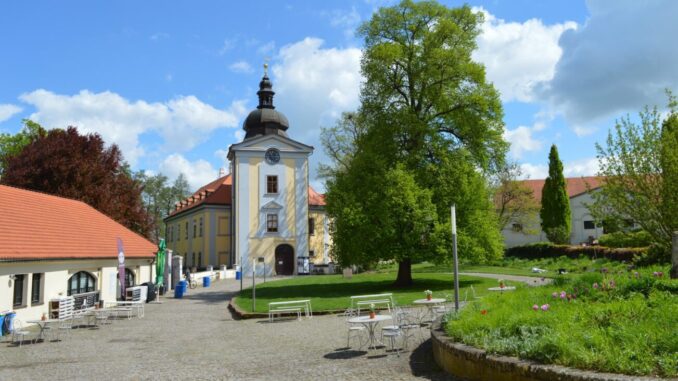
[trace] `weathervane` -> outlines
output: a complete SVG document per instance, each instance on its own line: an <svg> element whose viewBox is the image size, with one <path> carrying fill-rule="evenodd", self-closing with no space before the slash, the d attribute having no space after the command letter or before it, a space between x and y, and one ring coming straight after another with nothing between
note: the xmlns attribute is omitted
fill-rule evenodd
<svg viewBox="0 0 678 381"><path fill-rule="evenodd" d="M269 57L265 57L264 60L264 66L263 64L264 70L264 75L267 76L268 68L268 63L270 60L270 58Z"/></svg>

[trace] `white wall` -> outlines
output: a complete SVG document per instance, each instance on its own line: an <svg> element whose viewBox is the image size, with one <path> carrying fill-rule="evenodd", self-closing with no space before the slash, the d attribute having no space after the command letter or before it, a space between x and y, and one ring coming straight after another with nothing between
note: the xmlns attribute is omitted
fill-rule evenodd
<svg viewBox="0 0 678 381"><path fill-rule="evenodd" d="M15 311L18 319L25 320L39 319L43 313L48 313L48 301L53 298L58 298L60 293L67 296L67 286L70 276L80 271L87 271L95 277L95 289L100 291L100 299L107 301L112 301L116 299L117 276L117 259L108 259L105 260L38 261L22 262L6 262L0 263L0 312L8 310ZM152 267L150 263L153 259L128 259L125 266L135 272L135 284L151 281ZM10 280L10 274L26 274L24 288L24 296L25 306L17 308L13 307L14 281ZM37 273L44 273L42 284L41 302L36 304L31 303L32 276Z"/></svg>
<svg viewBox="0 0 678 381"><path fill-rule="evenodd" d="M571 229L570 244L580 244L588 241L590 236L597 240L603 233L602 227L597 227L594 229L584 229L584 221L592 221L594 220L587 206L593 203L593 199L590 194L586 193L570 198L571 220ZM506 247L511 247L549 240L542 231L540 225L540 219L537 214L536 219L532 225L526 228L534 232L531 235L513 231L512 227L513 223L511 221L502 232Z"/></svg>

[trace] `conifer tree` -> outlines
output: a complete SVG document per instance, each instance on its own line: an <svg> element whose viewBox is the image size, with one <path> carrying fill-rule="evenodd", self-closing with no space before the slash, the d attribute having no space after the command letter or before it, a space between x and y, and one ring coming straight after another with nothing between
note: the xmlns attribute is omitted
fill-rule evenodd
<svg viewBox="0 0 678 381"><path fill-rule="evenodd" d="M552 242L560 244L569 243L569 238L571 230L571 214L565 179L563 173L563 166L560 160L556 146L552 145L549 155L549 174L545 181L542 191L541 206L540 214L542 230L546 233L548 239Z"/></svg>

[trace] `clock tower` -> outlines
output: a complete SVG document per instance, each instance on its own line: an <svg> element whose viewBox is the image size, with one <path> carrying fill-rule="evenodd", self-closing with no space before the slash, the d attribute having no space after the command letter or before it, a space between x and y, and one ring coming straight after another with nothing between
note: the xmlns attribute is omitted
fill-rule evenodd
<svg viewBox="0 0 678 381"><path fill-rule="evenodd" d="M289 122L285 116L274 108L272 84L265 71L257 93L260 103L246 118L243 125L246 134L244 140L229 147L228 158L230 162L232 181L231 204L232 208L231 219L232 232L231 249L234 262L240 264L243 275L251 274L253 267L257 275L297 275L297 258L309 256L309 177L308 158L313 152L313 147L298 142L288 137Z"/></svg>

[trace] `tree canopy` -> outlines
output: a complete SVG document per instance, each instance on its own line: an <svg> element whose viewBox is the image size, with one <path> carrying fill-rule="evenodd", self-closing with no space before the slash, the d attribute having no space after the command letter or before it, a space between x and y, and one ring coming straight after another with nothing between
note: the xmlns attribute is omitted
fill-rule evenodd
<svg viewBox="0 0 678 381"><path fill-rule="evenodd" d="M500 230L506 228L509 223L515 223L521 225L521 232L526 233L532 233L531 226L536 224L539 205L534 198L533 191L517 179L522 176L522 169L515 163L511 163L503 166L494 176L494 183L492 188L494 192L494 201L498 216Z"/></svg>
<svg viewBox="0 0 678 381"><path fill-rule="evenodd" d="M7 163L10 158L17 155L22 151L24 147L37 139L45 136L47 132L41 125L28 119L24 119L23 121L24 127L16 134L10 134L4 133L0 134L0 178L1 178L7 166Z"/></svg>
<svg viewBox="0 0 678 381"><path fill-rule="evenodd" d="M657 107L652 108L646 107L639 114L639 123L633 122L628 115L618 120L613 130L609 132L605 145L597 144L599 167L599 175L605 176L604 186L594 194L595 204L591 207L598 220L619 220L623 221L631 219L652 236L653 240L668 257L672 232L678 229L678 103L675 96L669 92L668 111L664 117Z"/></svg>
<svg viewBox="0 0 678 381"><path fill-rule="evenodd" d="M115 144L105 149L104 141L98 134L80 135L75 127L69 127L65 130L54 129L33 139L18 152L7 158L7 165L0 181L4 184L43 192L82 201L93 207L134 231L149 238L152 222L144 207L141 196L142 188L140 183L132 178L123 164L121 152Z"/></svg>
<svg viewBox="0 0 678 381"><path fill-rule="evenodd" d="M381 9L359 28L359 34L366 40L361 69L366 80L361 90L361 106L353 120L358 124L347 127L345 118L330 134L330 157L337 158L327 180L327 209L333 221L333 252L342 264L360 264L392 259L400 263L397 285L412 284L410 264L415 260L445 261L451 252L449 206L457 203L460 252L468 258L483 260L500 256L502 243L487 184L486 173L502 165L507 145L502 139L503 126L501 105L497 91L486 80L483 66L470 60L483 16L467 7L451 9L432 1L414 2L406 0L395 6ZM341 140L332 136L339 133Z"/></svg>
<svg viewBox="0 0 678 381"><path fill-rule="evenodd" d="M549 173L546 179L542 190L541 207L540 213L542 229L550 241L560 244L569 243L569 239L571 231L571 214L566 182L563 172L563 165L559 158L557 147L552 144L549 155Z"/></svg>

